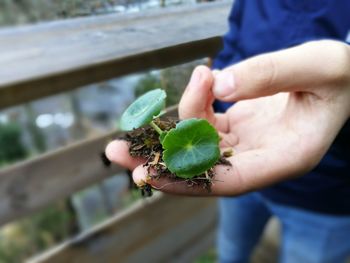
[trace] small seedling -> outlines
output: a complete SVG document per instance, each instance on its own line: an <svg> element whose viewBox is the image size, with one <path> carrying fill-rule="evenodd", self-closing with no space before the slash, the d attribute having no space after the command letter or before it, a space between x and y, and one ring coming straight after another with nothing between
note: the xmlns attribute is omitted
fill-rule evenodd
<svg viewBox="0 0 350 263"><path fill-rule="evenodd" d="M162 146L162 161L170 172L181 178L189 179L202 174L215 165L220 157L219 144L219 135L213 126L205 119L189 119L178 122L175 127L168 130L164 130L156 124L155 120L161 113L165 106L166 93L163 90L158 89L148 92L140 97L128 107L122 116L120 123L121 129L128 131L137 129L148 124L159 134L159 141ZM160 162L158 152L157 163Z"/></svg>
<svg viewBox="0 0 350 263"><path fill-rule="evenodd" d="M163 158L169 170L178 176L184 178L192 178L192 177L203 173L214 165L220 156L220 153L218 145L219 141L219 137L215 129L205 119L188 119L182 121L177 124L175 129L170 130L163 139L162 144L164 150L163 154Z"/></svg>
<svg viewBox="0 0 350 263"><path fill-rule="evenodd" d="M165 91L160 89L156 89L146 93L133 102L125 111L122 116L120 122L120 128L125 131L130 131L145 125L146 124L151 124L155 128L157 132L161 134L163 132L157 127L153 125L155 125L153 121L154 117L158 116L165 107L165 103L166 95Z"/></svg>

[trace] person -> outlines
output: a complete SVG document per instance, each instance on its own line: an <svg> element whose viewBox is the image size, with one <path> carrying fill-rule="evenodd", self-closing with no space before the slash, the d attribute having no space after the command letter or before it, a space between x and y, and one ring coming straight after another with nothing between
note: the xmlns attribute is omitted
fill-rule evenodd
<svg viewBox="0 0 350 263"><path fill-rule="evenodd" d="M169 184L169 179L152 180L142 165L145 160L129 157L127 142L113 141L106 147L106 155L112 161L133 170L133 178L136 183L144 181L165 192L184 195L201 195L224 196L220 201L220 219L218 249L220 262L247 262L252 249L258 241L264 226L271 215L276 215L282 223L282 236L280 261L284 263L344 262L350 255L350 167L350 125L348 120L350 115L350 47L344 41L350 28L350 1L315 0L311 1L276 0L270 1L248 1L236 0L229 17L230 28L224 39L224 47L214 61L213 70L201 65L195 69L179 104L179 117L183 119L192 117L205 118L215 126L222 138L220 146L233 148L234 154L229 160L233 167L215 166L216 180L210 193L200 187L188 188L185 183ZM214 106L224 113L214 113L213 101L218 100Z"/></svg>

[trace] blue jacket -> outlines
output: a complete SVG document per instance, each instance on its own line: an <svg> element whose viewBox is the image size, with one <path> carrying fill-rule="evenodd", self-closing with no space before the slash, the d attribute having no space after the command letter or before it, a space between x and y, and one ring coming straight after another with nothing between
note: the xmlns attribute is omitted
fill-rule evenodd
<svg viewBox="0 0 350 263"><path fill-rule="evenodd" d="M220 69L239 61L261 53L282 49L312 40L323 39L332 39L344 41L350 36L350 0L271 0L267 1L257 0L236 0L229 17L229 30L223 39L224 46L214 61L213 67ZM335 214L350 214L350 122L348 121L338 135L333 144L318 166L305 176L280 183L260 191L269 200L286 205L307 209L319 212ZM215 102L216 111L225 111L231 104L220 102Z"/></svg>

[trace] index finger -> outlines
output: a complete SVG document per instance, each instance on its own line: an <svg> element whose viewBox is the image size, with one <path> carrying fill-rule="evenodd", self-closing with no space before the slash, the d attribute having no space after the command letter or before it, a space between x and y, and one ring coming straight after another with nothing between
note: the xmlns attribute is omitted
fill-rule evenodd
<svg viewBox="0 0 350 263"><path fill-rule="evenodd" d="M109 143L106 148L105 151L106 156L111 162L116 163L130 170L134 170L137 166L142 164L145 163L145 159L137 157L134 157L130 156L129 151L129 146L127 142L122 140L116 140Z"/></svg>

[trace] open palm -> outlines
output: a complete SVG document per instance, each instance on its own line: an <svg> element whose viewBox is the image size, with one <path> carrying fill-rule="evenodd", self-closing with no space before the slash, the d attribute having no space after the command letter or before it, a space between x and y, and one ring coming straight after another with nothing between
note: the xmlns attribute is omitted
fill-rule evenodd
<svg viewBox="0 0 350 263"><path fill-rule="evenodd" d="M199 66L194 72L179 105L179 114L182 119L194 117L208 119L217 129L222 137L221 148L233 148L234 154L229 160L233 166L215 166L215 176L211 193L200 187L188 188L185 182L172 182L167 179L154 180L148 179L148 183L163 191L180 194L193 195L237 195L267 186L305 173L315 167L330 146L339 131L348 118L350 111L350 85L349 47L333 41L319 41L293 48L256 57L214 74L207 67ZM141 164L143 160L132 159L128 154L125 142L115 141L108 146L106 152L108 158L132 170L135 182L147 180L147 172ZM215 114L211 105L215 98L227 101L238 101L224 114ZM321 62L335 65L330 71L328 67L322 67ZM229 79L235 77L234 82Z"/></svg>
<svg viewBox="0 0 350 263"><path fill-rule="evenodd" d="M226 130L221 130L222 140L221 144L222 148L232 147L235 155L229 159L233 167L229 170L225 167L216 168L221 177L215 185L220 189L218 194L223 195L241 193L264 187L280 181L306 173L318 163L328 148L336 133L331 123L334 118L323 109L319 99L308 93L280 93L275 95L261 98L242 101L237 103L228 110L226 114L221 116L221 121L226 117L227 125L219 124ZM221 182L226 182L220 187Z"/></svg>

